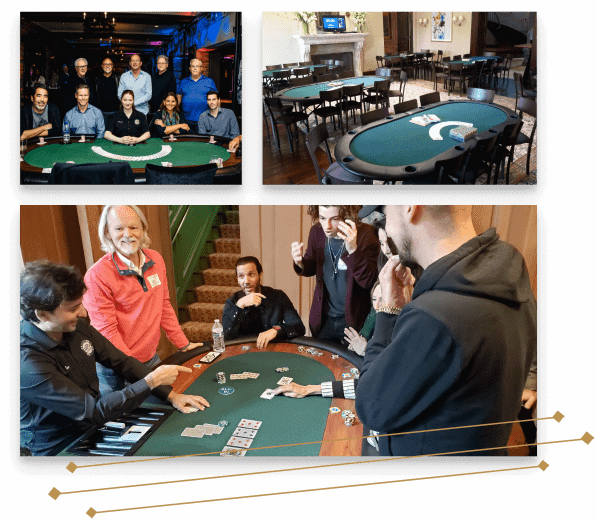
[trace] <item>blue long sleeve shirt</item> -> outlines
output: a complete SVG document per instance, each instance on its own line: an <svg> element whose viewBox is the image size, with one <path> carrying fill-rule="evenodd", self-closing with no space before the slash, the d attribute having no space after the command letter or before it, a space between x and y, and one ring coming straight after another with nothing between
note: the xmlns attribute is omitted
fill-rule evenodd
<svg viewBox="0 0 597 523"><path fill-rule="evenodd" d="M91 105L88 106L85 112L80 112L78 105L66 113L63 121L68 121L71 134L95 135L98 139L104 137L105 129L103 114L99 109Z"/></svg>
<svg viewBox="0 0 597 523"><path fill-rule="evenodd" d="M126 90L131 89L134 93L134 104L136 109L140 112L146 115L149 111L149 103L152 97L152 83L151 76L147 73L141 70L137 78L134 77L132 71L128 71L121 76L118 91L118 98L121 99L122 93Z"/></svg>

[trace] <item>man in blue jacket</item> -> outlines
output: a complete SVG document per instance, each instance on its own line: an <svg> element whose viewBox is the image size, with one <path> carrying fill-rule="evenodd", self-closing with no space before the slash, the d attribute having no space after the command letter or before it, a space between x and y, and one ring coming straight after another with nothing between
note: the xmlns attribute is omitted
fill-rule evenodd
<svg viewBox="0 0 597 523"><path fill-rule="evenodd" d="M487 425L517 420L526 377L536 352L537 334L537 316L536 303L523 257L514 247L500 240L493 228L477 236L473 226L470 206L384 206L387 234L396 255L391 258L380 273L382 296L374 334L367 347L356 397L356 409L362 424L381 433L379 448L382 455L424 455L438 453L462 453L476 449L482 450L465 455L508 455L505 449L512 424ZM423 267L423 274L412 289L413 280L409 267ZM366 216L379 207L369 206L361 210L360 217ZM477 427L448 430L434 430L473 425ZM393 433L409 433L403 435L382 437Z"/></svg>
<svg viewBox="0 0 597 523"><path fill-rule="evenodd" d="M261 285L263 270L259 260L251 255L238 259L235 268L239 285L241 289L226 301L223 314L222 322L225 338L232 339L245 335L258 334L257 347L264 349L272 339L287 339L305 335L305 326L289 298L283 291Z"/></svg>

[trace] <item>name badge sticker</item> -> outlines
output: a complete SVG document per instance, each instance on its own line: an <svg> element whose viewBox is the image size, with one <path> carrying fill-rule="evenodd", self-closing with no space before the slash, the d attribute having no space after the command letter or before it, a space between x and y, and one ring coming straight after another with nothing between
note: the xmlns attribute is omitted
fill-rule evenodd
<svg viewBox="0 0 597 523"><path fill-rule="evenodd" d="M147 279L151 286L153 288L157 286L161 285L161 282L158 274L153 274L155 275L148 276Z"/></svg>

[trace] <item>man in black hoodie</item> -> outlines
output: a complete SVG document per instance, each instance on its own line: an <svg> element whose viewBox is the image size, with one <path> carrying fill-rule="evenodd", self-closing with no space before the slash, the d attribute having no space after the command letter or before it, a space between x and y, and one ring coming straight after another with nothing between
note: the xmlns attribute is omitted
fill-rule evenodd
<svg viewBox="0 0 597 523"><path fill-rule="evenodd" d="M516 420L519 413L525 380L536 352L537 334L537 311L524 258L516 249L500 240L493 228L477 236L473 226L470 207L464 206L385 206L386 231L394 252L398 254L390 259L380 274L382 297L374 334L367 348L356 397L356 409L362 424L383 434L408 433L403 435L379 437L380 453L384 455L423 455L437 453L461 453L475 449L483 450L465 455L507 455L507 450L495 448L506 446L512 424L488 425ZM413 289L410 267L422 266L423 272ZM361 218L380 208L370 205L361 211ZM463 429L433 430L472 425L486 425Z"/></svg>

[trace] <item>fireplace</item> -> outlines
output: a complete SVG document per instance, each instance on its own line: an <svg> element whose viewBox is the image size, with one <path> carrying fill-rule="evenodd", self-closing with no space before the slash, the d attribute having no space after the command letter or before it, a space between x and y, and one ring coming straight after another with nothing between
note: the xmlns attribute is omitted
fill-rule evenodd
<svg viewBox="0 0 597 523"><path fill-rule="evenodd" d="M343 70L353 70L356 76L362 76L362 64L361 55L364 41L369 33L347 33L307 35L292 35L298 41L303 61L312 61L315 63L323 59L329 59L340 60L344 62Z"/></svg>
<svg viewBox="0 0 597 523"><path fill-rule="evenodd" d="M321 53L315 54L311 53L311 60L315 64L321 64L325 60L329 60L342 61L344 64L342 70L346 71L353 70L353 52L341 52L339 53Z"/></svg>

